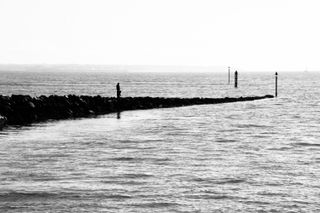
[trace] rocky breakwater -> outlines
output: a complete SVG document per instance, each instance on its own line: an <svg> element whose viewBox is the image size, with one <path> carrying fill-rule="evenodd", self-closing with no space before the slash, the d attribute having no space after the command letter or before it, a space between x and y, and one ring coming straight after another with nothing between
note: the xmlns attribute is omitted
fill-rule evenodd
<svg viewBox="0 0 320 213"><path fill-rule="evenodd" d="M274 97L272 95L248 97L230 98L171 98L149 97L125 97L118 100L112 97L90 96L77 96L73 95L63 96L58 96L54 95L50 96L45 96L33 97L24 95L0 96L0 128L6 125L23 125L41 121L52 120L69 119L83 117L87 117L127 110L160 108L205 104L214 104L244 101L250 101Z"/></svg>

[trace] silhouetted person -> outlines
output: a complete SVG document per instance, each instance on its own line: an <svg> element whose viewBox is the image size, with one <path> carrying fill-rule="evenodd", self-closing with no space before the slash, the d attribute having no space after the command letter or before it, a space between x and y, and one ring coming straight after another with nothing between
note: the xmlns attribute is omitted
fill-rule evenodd
<svg viewBox="0 0 320 213"><path fill-rule="evenodd" d="M116 86L117 94L117 99L120 99L121 95L120 85L118 82Z"/></svg>

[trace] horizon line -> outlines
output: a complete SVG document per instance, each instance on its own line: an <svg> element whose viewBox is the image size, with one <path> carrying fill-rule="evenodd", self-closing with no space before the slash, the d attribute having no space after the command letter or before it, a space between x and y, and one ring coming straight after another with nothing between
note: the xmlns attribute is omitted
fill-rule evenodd
<svg viewBox="0 0 320 213"><path fill-rule="evenodd" d="M100 64L86 63L82 64L72 63L0 63L0 71L14 71L12 70L2 70L1 67L12 67L12 68L16 67L23 68L33 67L33 68L37 67L41 68L46 67L48 68L61 67L61 68L69 66L80 67L87 68L85 67L100 68L96 70L96 71L102 71L101 68L105 67L114 68L123 68L113 71L121 71L134 72L136 71L123 70L121 69L128 68L143 68L141 67L150 68L159 68L163 67L170 68L190 68L213 69L222 69L218 71L211 70L206 72L220 72L227 71L230 66L233 72L236 70L246 72L319 72L320 69L258 69L246 69L239 67L233 68L236 66L224 65L162 65L140 64ZM96 69L92 69L87 71L95 71ZM144 70L139 72L145 72ZM112 71L110 70L104 70L107 71ZM180 72L182 71L174 70ZM161 72L166 72L165 70ZM172 72L171 70L167 72Z"/></svg>

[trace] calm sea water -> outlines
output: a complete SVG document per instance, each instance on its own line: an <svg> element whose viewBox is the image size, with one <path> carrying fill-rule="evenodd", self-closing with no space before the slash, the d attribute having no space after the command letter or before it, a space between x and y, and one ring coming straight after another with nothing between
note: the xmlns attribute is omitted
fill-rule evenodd
<svg viewBox="0 0 320 213"><path fill-rule="evenodd" d="M0 212L320 212L320 73L279 73L279 98L248 102L122 112L119 120L115 114L110 114L96 118L46 122L24 127L11 127L0 132ZM127 73L34 73L2 72L0 79L0 90L2 94L29 94L33 96L55 94L80 94L114 96L115 83L120 82L124 96L215 97L257 95L274 94L274 73L240 73L238 90L227 84L227 75L220 73L209 74Z"/></svg>

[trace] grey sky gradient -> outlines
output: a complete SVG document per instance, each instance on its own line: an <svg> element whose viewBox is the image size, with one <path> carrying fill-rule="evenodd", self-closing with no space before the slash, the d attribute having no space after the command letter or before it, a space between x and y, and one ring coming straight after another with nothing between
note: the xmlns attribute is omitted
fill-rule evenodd
<svg viewBox="0 0 320 213"><path fill-rule="evenodd" d="M247 70L320 70L320 32L319 28L320 14L320 1L313 0L184 0L28 0L0 0L0 64L95 64L118 65L167 65L200 66L228 66L237 67Z"/></svg>

